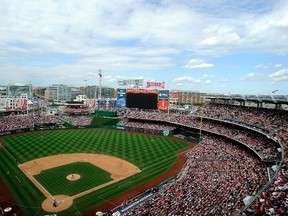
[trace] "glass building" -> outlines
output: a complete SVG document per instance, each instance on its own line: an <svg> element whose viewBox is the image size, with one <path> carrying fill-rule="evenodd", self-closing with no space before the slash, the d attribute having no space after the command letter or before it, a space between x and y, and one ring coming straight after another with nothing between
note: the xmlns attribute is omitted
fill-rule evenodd
<svg viewBox="0 0 288 216"><path fill-rule="evenodd" d="M18 85L10 84L12 85L8 85L8 97L11 98L21 98L21 95L26 94L28 98L32 98L33 97L33 93L32 84Z"/></svg>

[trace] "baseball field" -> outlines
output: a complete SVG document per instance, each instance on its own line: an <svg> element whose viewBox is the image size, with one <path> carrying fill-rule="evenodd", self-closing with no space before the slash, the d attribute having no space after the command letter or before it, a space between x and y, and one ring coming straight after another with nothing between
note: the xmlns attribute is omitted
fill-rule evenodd
<svg viewBox="0 0 288 216"><path fill-rule="evenodd" d="M168 171L177 159L177 153L189 147L180 141L161 136L154 136L145 134L129 133L122 131L99 129L81 129L77 130L69 130L47 131L25 133L1 138L0 155L1 160L0 167L1 177L26 216L38 215L52 215L56 213L60 216L68 216L79 215L104 203L113 202L113 199L155 178Z"/></svg>

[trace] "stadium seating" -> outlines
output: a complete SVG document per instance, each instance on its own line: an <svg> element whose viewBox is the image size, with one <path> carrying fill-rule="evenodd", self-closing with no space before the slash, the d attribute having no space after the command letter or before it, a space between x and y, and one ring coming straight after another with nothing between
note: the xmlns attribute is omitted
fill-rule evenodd
<svg viewBox="0 0 288 216"><path fill-rule="evenodd" d="M162 215L191 215L195 214L212 215L227 215L240 212L246 215L288 215L288 157L287 153L288 143L288 112L268 109L262 109L216 104L210 104L204 108L203 112L199 109L191 113L175 112L140 111L132 110L123 115L123 120L119 123L136 130L143 127L148 134L156 130L173 129L182 125L188 127L197 128L201 126L206 135L198 146L187 153L187 162L185 166L175 179L170 181L162 187L152 197L126 212L125 215ZM33 128L35 124L48 123L61 123L58 119L53 116L42 113L35 113L27 115L0 116L0 132L29 128ZM89 119L81 119L82 117L66 119L76 125L88 124ZM257 154L250 153L239 145L234 145L226 137L241 142ZM242 199L251 195L253 203L245 206ZM267 172L271 173L272 178L269 182ZM153 120L153 123L143 122L142 120ZM266 163L268 160L273 163Z"/></svg>
<svg viewBox="0 0 288 216"><path fill-rule="evenodd" d="M273 110L234 106L214 104L211 104L205 107L202 117L200 108L195 112L188 115L180 113L144 112L129 111L125 117L129 119L156 120L163 122L175 123L175 125L184 125L191 126L196 128L200 128L200 118L203 118L203 129L217 134L221 134L239 141L257 152L263 160L274 160L276 164L282 165L275 179L272 179L272 184L264 185L265 181L268 182L266 175L262 173L260 185L264 186L240 190L234 184L233 188L240 193L244 192L242 195L234 199L235 194L229 190L229 186L221 189L225 196L215 200L222 201L211 206L201 205L207 199L205 194L194 194L191 197L187 196L186 192L192 193L195 186L199 183L195 177L190 185L179 193L174 194L175 188L182 187L183 182L176 180L167 185L173 184L173 187L168 186L161 189L159 193L154 196L149 200L126 213L127 215L140 214L155 214L188 215L201 212L205 215L226 214L238 213L242 212L247 215L272 215L276 213L279 215L288 215L288 177L287 164L288 130L288 116L287 112ZM221 141L209 137L204 139L197 149L191 150L190 155L194 155L196 152L200 153L207 150L207 142L212 144L219 143L219 146L228 145L227 140ZM200 165L196 166L189 173L191 161L181 170L186 178L194 176ZM257 198L253 205L243 206L243 200L247 194ZM218 161L218 157L222 150L221 148L217 150L211 149L211 152L215 152L214 158ZM238 161L237 156L233 156L239 165L245 161L244 156ZM252 182L247 176L247 181L243 180L243 184L253 186ZM256 173L251 173L254 181L259 173L259 168ZM225 183L234 176L227 175L223 182ZM249 170L245 164L240 169ZM283 150L286 153L283 161L282 154ZM176 199L185 192L185 195L180 199ZM207 183L201 189L206 191ZM233 201L226 203L226 199L233 199ZM201 163L201 167L205 167L205 163ZM262 193L258 194L262 189L266 189ZM194 200L200 196L200 205L199 204L199 199ZM203 172L204 176L210 174ZM202 180L203 176L197 175ZM238 206L235 208L229 208L232 206ZM281 152L279 146L283 148ZM243 149L238 151L243 153ZM277 168L273 171L277 172ZM188 155L188 161L190 160ZM161 208L156 206L162 206Z"/></svg>

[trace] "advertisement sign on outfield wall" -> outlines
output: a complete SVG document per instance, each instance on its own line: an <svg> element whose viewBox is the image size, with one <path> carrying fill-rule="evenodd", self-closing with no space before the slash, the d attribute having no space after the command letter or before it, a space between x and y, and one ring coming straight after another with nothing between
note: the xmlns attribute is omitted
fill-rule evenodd
<svg viewBox="0 0 288 216"><path fill-rule="evenodd" d="M158 100L158 109L164 111L168 111L169 101L167 100Z"/></svg>
<svg viewBox="0 0 288 216"><path fill-rule="evenodd" d="M161 100L169 100L169 90L159 90L158 99Z"/></svg>

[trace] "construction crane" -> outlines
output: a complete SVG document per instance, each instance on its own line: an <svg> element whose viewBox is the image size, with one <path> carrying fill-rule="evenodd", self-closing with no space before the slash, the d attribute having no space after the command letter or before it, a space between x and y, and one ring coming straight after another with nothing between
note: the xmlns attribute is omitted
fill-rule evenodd
<svg viewBox="0 0 288 216"><path fill-rule="evenodd" d="M98 70L99 80L99 90L98 99L102 98L101 97L101 88L102 90L101 83L102 77L102 73L101 69Z"/></svg>

